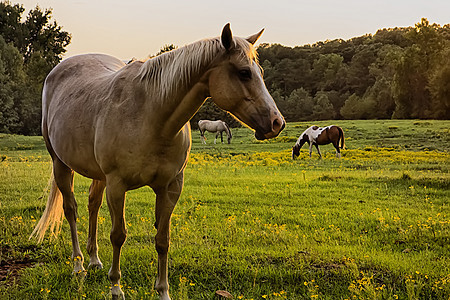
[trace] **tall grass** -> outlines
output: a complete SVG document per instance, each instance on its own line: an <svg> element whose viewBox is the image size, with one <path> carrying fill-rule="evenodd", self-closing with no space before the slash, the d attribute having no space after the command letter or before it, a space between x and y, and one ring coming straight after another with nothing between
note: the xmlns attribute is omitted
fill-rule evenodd
<svg viewBox="0 0 450 300"><path fill-rule="evenodd" d="M237 299L448 299L450 292L450 233L449 184L448 121L348 121L337 124L344 128L348 150L344 150L342 159L335 158L332 146L321 146L324 158L318 161L316 152L310 159L305 148L296 162L290 159L290 149L299 135L310 123L291 123L277 140L264 142L257 142L246 128L234 130L232 144L212 145L210 138L207 145L201 145L198 133L193 133L193 152L186 171L185 187L172 218L171 245L169 256L169 279L173 299L213 299L216 290L227 290ZM39 138L0 136L0 156L6 157L0 164L0 246L2 263L32 262L31 266L20 270L19 276L10 276L0 284L0 299L107 299L109 290L107 275L112 255L109 239L110 221L106 205L101 208L99 218L99 254L105 266L105 270L89 271L85 278L72 277L71 248L68 224L64 222L62 234L56 239L47 239L41 245L27 239L46 204L44 196L51 166ZM126 207L127 238L122 255L123 288L128 299L158 299L153 286L156 274L157 257L154 248L154 194L148 187L128 192ZM87 241L87 193L90 181L80 176L75 177L75 192L79 208L79 227L80 241ZM324 122L317 125L330 125Z"/></svg>

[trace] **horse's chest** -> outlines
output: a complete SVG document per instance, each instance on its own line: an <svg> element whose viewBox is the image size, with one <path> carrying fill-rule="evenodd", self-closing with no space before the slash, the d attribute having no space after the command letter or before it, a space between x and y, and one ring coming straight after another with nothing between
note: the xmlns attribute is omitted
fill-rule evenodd
<svg viewBox="0 0 450 300"><path fill-rule="evenodd" d="M129 184L132 186L139 186L148 185L153 188L156 188L165 186L174 180L177 175L184 170L187 162L190 148L186 148L179 146L176 148L164 148L142 157L139 163L133 165L133 170L124 176L131 179Z"/></svg>

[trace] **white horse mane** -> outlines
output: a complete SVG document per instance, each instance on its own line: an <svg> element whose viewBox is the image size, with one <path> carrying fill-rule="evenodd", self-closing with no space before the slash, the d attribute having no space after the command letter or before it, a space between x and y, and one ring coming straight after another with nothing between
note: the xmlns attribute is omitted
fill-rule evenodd
<svg viewBox="0 0 450 300"><path fill-rule="evenodd" d="M198 41L180 48L170 51L149 59L143 63L138 73L138 77L146 86L148 91L150 89L157 91L157 95L161 102L170 97L181 89L186 88L189 84L191 78L209 66L220 53L224 53L225 49L222 44L219 38L213 38ZM257 61L257 52L244 38L234 37L233 39L242 59Z"/></svg>

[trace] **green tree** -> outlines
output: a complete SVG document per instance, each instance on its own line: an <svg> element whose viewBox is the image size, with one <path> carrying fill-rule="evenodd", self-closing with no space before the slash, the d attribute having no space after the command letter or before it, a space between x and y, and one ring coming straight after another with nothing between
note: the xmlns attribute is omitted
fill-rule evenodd
<svg viewBox="0 0 450 300"><path fill-rule="evenodd" d="M286 103L283 106L281 110L287 121L291 121L306 120L310 120L313 114L314 102L313 98L309 94L305 89L302 88L293 90L287 99Z"/></svg>
<svg viewBox="0 0 450 300"><path fill-rule="evenodd" d="M450 119L450 43L444 52L443 50L439 64L435 64L434 68L431 72L431 75L429 81L429 89L432 97L431 102L431 106L433 109L432 117L439 119Z"/></svg>
<svg viewBox="0 0 450 300"><path fill-rule="evenodd" d="M9 104L1 108L3 117L8 116L9 122L0 125L0 131L24 134L40 134L41 91L45 78L52 68L59 63L71 39L70 34L64 31L56 22L51 20L52 9L41 10L38 6L29 12L24 22L22 22L22 15L25 10L22 5L16 4L12 5L9 1L0 2L0 31L2 52L1 63L4 70L0 87L0 94L5 97L0 100ZM12 76L17 73L21 76ZM11 99L13 104L11 109Z"/></svg>
<svg viewBox="0 0 450 300"><path fill-rule="evenodd" d="M17 4L11 5L9 1L0 3L0 20L3 20L0 27L0 33L4 38L6 42L12 42L17 49L22 53L26 64L34 53L38 53L44 58L48 65L47 69L50 69L57 64L61 60L62 56L66 51L66 47L70 44L71 36L68 32L62 30L62 27L57 24L56 21L52 21L52 9L45 9L44 11L38 6L29 12L25 21L21 24L22 14L24 10L23 6Z"/></svg>
<svg viewBox="0 0 450 300"><path fill-rule="evenodd" d="M342 67L343 63L343 57L334 53L322 55L320 55L318 59L314 60L313 67L311 71L311 76L313 81L318 82L316 88L320 90L328 90L335 89L339 88L338 80L338 76L339 72Z"/></svg>
<svg viewBox="0 0 450 300"><path fill-rule="evenodd" d="M375 83L367 89L363 97L368 98L376 102L376 113L375 117L385 119L391 118L395 108L395 100L394 100L392 83L396 72L396 66L400 61L403 54L403 49L397 45L385 44L378 51L376 61L369 66L369 72L375 79Z"/></svg>
<svg viewBox="0 0 450 300"><path fill-rule="evenodd" d="M190 122L193 129L198 129L198 120L220 120L224 121L231 127L240 127L241 123L235 118L232 115L218 107L213 101L212 98L208 98L198 111L193 117Z"/></svg>
<svg viewBox="0 0 450 300"><path fill-rule="evenodd" d="M21 23L22 14L25 10L22 5L16 4L13 5L8 1L4 2L0 2L0 34L3 38L6 43L13 43L16 48L23 48L25 44L24 35L24 25L25 24Z"/></svg>
<svg viewBox="0 0 450 300"><path fill-rule="evenodd" d="M434 24L430 25L427 19L423 18L420 23L418 23L406 33L407 38L414 43L404 51L404 54L397 66L396 73L394 77L394 96L396 108L393 114L393 118L431 118L435 115L428 86L429 77L433 66L440 63L438 59L445 46L443 35L439 33L440 29L440 25Z"/></svg>
<svg viewBox="0 0 450 300"><path fill-rule="evenodd" d="M335 117L335 113L334 108L328 97L327 93L322 91L320 91L315 95L314 100L315 104L313 108L313 113L312 118L315 120L325 120L332 119Z"/></svg>
<svg viewBox="0 0 450 300"><path fill-rule="evenodd" d="M364 98L360 97L353 93L345 102L344 106L340 110L341 115L346 119L367 119L374 118L376 114L375 106L376 108L376 102L372 99L368 97Z"/></svg>
<svg viewBox="0 0 450 300"><path fill-rule="evenodd" d="M21 126L21 124L17 110L17 105L16 100L20 98L22 89L24 86L25 73L23 71L22 57L17 49L10 44L7 44L2 36L0 36L0 132L13 133L17 131Z"/></svg>
<svg viewBox="0 0 450 300"><path fill-rule="evenodd" d="M163 53L171 51L178 48L178 47L173 44L167 44L163 46L160 50L155 56L157 56L163 54Z"/></svg>

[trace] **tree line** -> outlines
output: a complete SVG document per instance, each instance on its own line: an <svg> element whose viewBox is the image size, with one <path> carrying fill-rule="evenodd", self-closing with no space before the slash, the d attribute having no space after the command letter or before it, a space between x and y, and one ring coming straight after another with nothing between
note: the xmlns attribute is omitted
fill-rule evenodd
<svg viewBox="0 0 450 300"><path fill-rule="evenodd" d="M271 94L287 121L309 121L329 119L386 119L395 118L448 119L450 115L450 25L430 24L427 19L423 19L413 27L404 28L382 29L373 35L369 34L347 40L338 39L321 42L311 45L289 47L278 44L262 44L257 48L260 63L264 70L264 79ZM23 18L24 9L22 5L0 2L0 132L33 135L40 134L41 110L41 95L43 83L50 70L60 62L71 40L71 35L52 19L52 10L35 7ZM238 122L220 109L209 98L191 121L194 129L199 119L224 120L231 126L240 126ZM173 45L165 45L157 55L177 48Z"/></svg>
<svg viewBox="0 0 450 300"><path fill-rule="evenodd" d="M443 26L431 23L425 17L413 27L378 30L373 36L369 34L347 40L339 39L291 48L277 44L263 44L258 47L259 58L264 71L265 82L271 94L288 121L295 121L333 119L388 119L393 118L448 119L450 115L450 24Z"/></svg>
<svg viewBox="0 0 450 300"><path fill-rule="evenodd" d="M41 10L38 6L29 12L23 22L22 15L25 10L22 5L5 2L0 2L0 132L30 135L37 135L41 133L40 127L41 119L41 93L44 80L47 75L61 60L71 39L71 35L63 30L54 20L52 23L52 9Z"/></svg>
<svg viewBox="0 0 450 300"><path fill-rule="evenodd" d="M374 35L369 34L347 40L338 39L321 42L311 45L289 47L278 44L262 44L258 47L259 61L264 71L264 79L268 89L287 121L308 121L334 119L448 119L450 115L450 24L443 26L431 23L424 18L413 27L385 29L378 30ZM198 119L221 119L229 121L232 126L239 124L225 113L215 107L211 101L207 101L194 118L193 127Z"/></svg>

